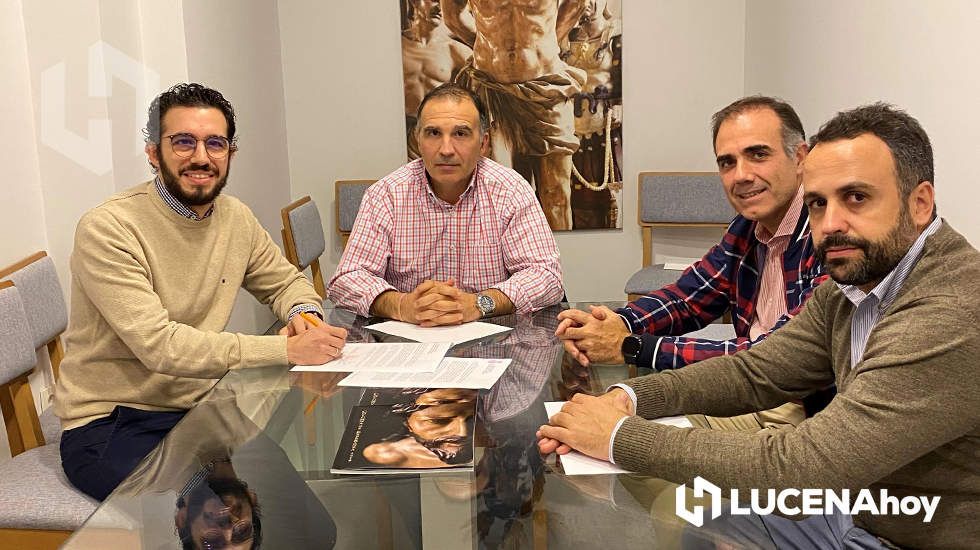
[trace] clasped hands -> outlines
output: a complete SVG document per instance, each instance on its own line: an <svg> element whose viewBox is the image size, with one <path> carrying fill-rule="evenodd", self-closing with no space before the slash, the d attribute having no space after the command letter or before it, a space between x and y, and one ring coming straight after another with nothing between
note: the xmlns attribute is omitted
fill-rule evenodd
<svg viewBox="0 0 980 550"><path fill-rule="evenodd" d="M406 322L426 327L450 325L457 325L479 319L482 315L476 304L476 295L462 291L457 287L454 279L450 277L447 281L429 280L423 281L410 293L398 293L394 318Z"/></svg>
<svg viewBox="0 0 980 550"><path fill-rule="evenodd" d="M575 395L564 405L560 411L549 419L549 424L541 426L536 433L539 451L544 455L554 452L560 455L565 454L573 449L592 457L603 460L609 461L609 444L613 431L620 419L634 414L633 404L627 392L619 388L614 389L600 396L593 396L581 393Z"/></svg>
<svg viewBox="0 0 980 550"><path fill-rule="evenodd" d="M561 340L567 353L585 367L593 363L605 363L616 364L623 363L622 346L623 341L630 332L620 316L606 306L598 306L592 305L589 312L576 309L568 309L558 314L559 323L555 335Z"/></svg>

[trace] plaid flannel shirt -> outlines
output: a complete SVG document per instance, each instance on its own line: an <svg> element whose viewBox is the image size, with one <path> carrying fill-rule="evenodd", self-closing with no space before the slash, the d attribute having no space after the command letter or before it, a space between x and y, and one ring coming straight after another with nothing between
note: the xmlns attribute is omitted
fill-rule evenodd
<svg viewBox="0 0 980 550"><path fill-rule="evenodd" d="M769 331L752 340L748 335L754 317L762 264L766 251L755 235L755 223L739 215L734 218L720 244L716 245L699 261L685 270L677 282L645 296L618 310L633 333L654 335L644 338L644 350L637 365L658 370L675 369L716 356L727 355L749 348L783 325L798 313L815 288L827 278L816 258L808 224L809 218L805 206L782 259L787 314L781 317ZM720 317L728 310L732 311L736 338L724 342L678 336L701 328Z"/></svg>

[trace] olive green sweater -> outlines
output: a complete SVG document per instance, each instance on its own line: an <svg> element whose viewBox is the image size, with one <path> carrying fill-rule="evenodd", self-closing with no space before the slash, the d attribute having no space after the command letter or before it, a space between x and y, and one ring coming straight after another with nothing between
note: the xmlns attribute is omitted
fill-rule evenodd
<svg viewBox="0 0 980 550"><path fill-rule="evenodd" d="M168 206L150 181L118 194L84 215L77 226L71 262L71 302L65 354L55 394L55 411L67 430L110 414L116 404L154 411L190 409L228 369L288 364L285 337L223 333L241 286L248 290L259 302L270 305L279 319L286 319L293 306L322 303L309 281L288 262L249 209L238 200L223 194L216 199L212 215L198 222L182 217Z"/></svg>
<svg viewBox="0 0 980 550"><path fill-rule="evenodd" d="M850 328L854 307L832 281L819 286L801 314L755 348L734 355L712 359L681 369L629 380L638 397L638 415L625 420L614 441L615 460L625 468L684 483L698 475L723 488L814 488L887 489L891 496L941 496L933 521L924 524L922 514L914 517L858 514L855 524L902 547L976 547L980 542L980 302L976 289L980 276L980 253L946 223L926 241L924 250L895 299L871 333L861 362L850 367ZM825 410L790 430L749 434L696 429L681 429L645 422L643 418L692 413L726 416L765 409L802 396L829 383L836 383L839 392Z"/></svg>

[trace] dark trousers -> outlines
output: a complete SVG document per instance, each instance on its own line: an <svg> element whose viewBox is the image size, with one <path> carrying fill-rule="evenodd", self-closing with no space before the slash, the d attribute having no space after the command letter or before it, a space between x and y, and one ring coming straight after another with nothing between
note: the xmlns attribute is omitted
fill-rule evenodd
<svg viewBox="0 0 980 550"><path fill-rule="evenodd" d="M98 500L103 501L138 464L166 435L184 415L185 411L173 412L152 412L118 405L109 416L63 433L60 445L62 465L68 479L76 488Z"/></svg>

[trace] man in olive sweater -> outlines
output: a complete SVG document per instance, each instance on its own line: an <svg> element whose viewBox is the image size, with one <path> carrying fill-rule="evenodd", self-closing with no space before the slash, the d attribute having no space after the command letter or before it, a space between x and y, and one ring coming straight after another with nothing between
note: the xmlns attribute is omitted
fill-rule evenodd
<svg viewBox="0 0 980 550"><path fill-rule="evenodd" d="M347 331L324 324L308 325L299 312L322 315L321 300L307 279L288 262L249 209L237 199L221 195L235 151L235 120L233 108L219 92L196 84L180 84L161 94L151 104L146 132L148 160L159 177L122 192L85 214L77 225L71 263L71 316L66 338L66 352L55 394L55 410L65 430L61 442L62 465L69 480L79 489L101 501L229 369L296 364L322 364L339 355ZM278 336L256 336L224 332L241 286L288 324Z"/></svg>
<svg viewBox="0 0 980 550"><path fill-rule="evenodd" d="M980 348L980 302L974 288L980 277L980 253L935 213L932 150L927 135L915 119L891 106L876 104L837 114L813 137L803 173L805 198L820 259L834 281L819 286L801 314L760 345L742 353L631 380L600 397L578 396L539 430L541 452L577 450L636 471L683 483L700 476L724 489L804 489L871 489L876 498L882 489L898 499L908 496L940 497L933 517L893 515L817 516L797 522L773 515L762 516L754 531L742 522L735 541L788 546L819 542L832 545L974 547L980 540L980 382L976 372ZM802 396L833 382L840 392L822 412L804 421L794 430L752 434L676 428L650 423L643 419L693 412L725 416L763 409Z"/></svg>

